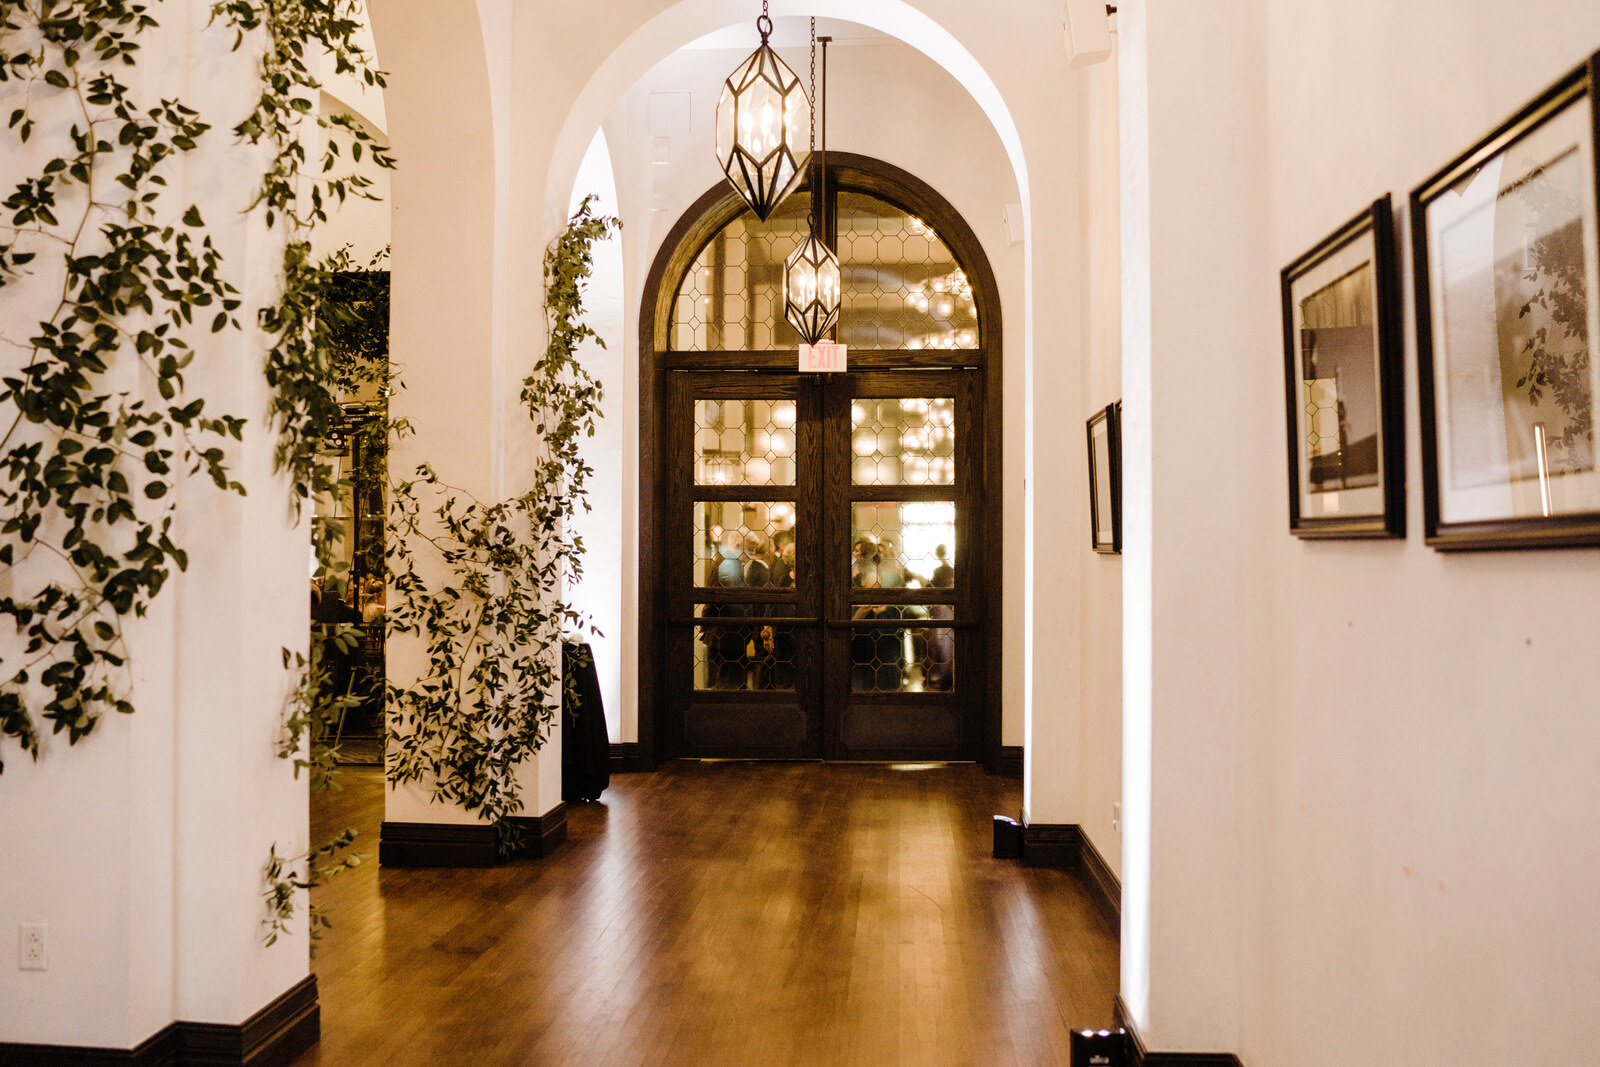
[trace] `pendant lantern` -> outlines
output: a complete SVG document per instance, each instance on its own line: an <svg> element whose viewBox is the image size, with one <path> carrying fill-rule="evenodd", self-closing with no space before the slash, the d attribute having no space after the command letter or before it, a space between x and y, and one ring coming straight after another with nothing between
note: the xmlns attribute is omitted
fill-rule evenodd
<svg viewBox="0 0 1600 1067"><path fill-rule="evenodd" d="M773 29L765 1L757 23L761 44L726 80L716 110L716 154L725 176L763 222L798 183L809 163L812 132L812 105L797 75L780 59L767 42Z"/></svg>
<svg viewBox="0 0 1600 1067"><path fill-rule="evenodd" d="M823 132L823 143L813 175L811 203L812 207L810 233L786 259L783 278L785 317L807 344L816 344L822 341L837 322L841 303L840 282L840 265L836 255L821 238L825 186L826 112L826 45L831 38L823 37L823 94L818 106ZM811 24L813 93L814 97L816 34L814 17Z"/></svg>

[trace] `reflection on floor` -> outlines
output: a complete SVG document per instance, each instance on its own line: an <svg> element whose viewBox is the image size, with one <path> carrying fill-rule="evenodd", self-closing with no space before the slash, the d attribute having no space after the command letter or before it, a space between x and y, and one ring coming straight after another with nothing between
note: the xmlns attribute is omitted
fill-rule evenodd
<svg viewBox="0 0 1600 1067"><path fill-rule="evenodd" d="M1109 1025L1118 976L1117 932L1072 873L1025 868L990 856L991 815L1019 810L1020 781L986 776L977 766L676 762L655 773L616 775L601 801L569 809L569 841L550 856L487 870L379 870L375 862L382 784L376 769L347 768L344 792L314 799L314 838L354 825L373 860L316 892L334 920L314 963L321 990L323 1038L301 1064L1066 1064L1069 1028Z"/></svg>

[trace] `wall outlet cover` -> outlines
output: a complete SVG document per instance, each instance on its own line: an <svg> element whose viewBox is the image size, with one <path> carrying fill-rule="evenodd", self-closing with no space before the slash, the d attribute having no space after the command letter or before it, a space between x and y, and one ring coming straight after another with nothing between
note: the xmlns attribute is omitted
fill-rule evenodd
<svg viewBox="0 0 1600 1067"><path fill-rule="evenodd" d="M46 970L48 961L47 950L47 925L43 923L23 923L20 927L19 968L25 970Z"/></svg>

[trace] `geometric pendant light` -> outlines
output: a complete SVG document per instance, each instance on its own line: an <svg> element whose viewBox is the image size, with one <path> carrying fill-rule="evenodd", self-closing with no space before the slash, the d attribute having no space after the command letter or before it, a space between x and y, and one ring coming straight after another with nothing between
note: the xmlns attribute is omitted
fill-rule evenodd
<svg viewBox="0 0 1600 1067"><path fill-rule="evenodd" d="M716 111L716 156L728 180L763 222L799 182L809 163L813 108L799 79L768 44L772 26L765 1L757 25L762 43L725 81Z"/></svg>
<svg viewBox="0 0 1600 1067"><path fill-rule="evenodd" d="M783 276L785 317L807 344L816 344L822 341L837 322L841 301L839 260L822 238L822 211L825 195L826 121L826 46L830 38L823 38L823 93L818 105L823 137L822 151L818 154L812 177L811 222L809 234L786 259ZM816 36L814 17L811 25L813 93L814 97Z"/></svg>

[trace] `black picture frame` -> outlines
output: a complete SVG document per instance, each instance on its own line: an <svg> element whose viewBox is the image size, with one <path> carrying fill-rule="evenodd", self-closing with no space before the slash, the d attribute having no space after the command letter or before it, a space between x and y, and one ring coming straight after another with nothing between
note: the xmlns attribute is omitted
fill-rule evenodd
<svg viewBox="0 0 1600 1067"><path fill-rule="evenodd" d="M1538 548L1600 545L1600 464L1595 457L1594 422L1600 394L1600 329L1595 328L1600 289L1600 170L1594 162L1600 131L1595 99L1597 56L1575 69L1414 189L1410 195L1426 543L1440 550Z"/></svg>
<svg viewBox="0 0 1600 1067"><path fill-rule="evenodd" d="M1391 199L1387 193L1284 268L1280 275L1288 441L1289 527L1292 534L1305 539L1398 538L1405 537L1404 424L1401 304Z"/></svg>
<svg viewBox="0 0 1600 1067"><path fill-rule="evenodd" d="M1120 554L1122 547L1121 514L1121 483L1120 400L1096 412L1085 422L1088 449L1091 545L1096 552L1106 554ZM1097 433L1103 434L1103 441L1097 445Z"/></svg>

